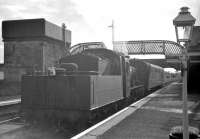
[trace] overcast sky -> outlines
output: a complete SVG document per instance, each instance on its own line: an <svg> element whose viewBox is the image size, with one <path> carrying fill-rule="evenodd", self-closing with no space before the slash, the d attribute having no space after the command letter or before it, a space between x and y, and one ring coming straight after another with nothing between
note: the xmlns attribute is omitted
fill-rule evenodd
<svg viewBox="0 0 200 139"><path fill-rule="evenodd" d="M72 45L80 42L99 41L104 41L108 48L111 48L111 28L107 28L110 24L111 26L112 18L115 22L115 40L149 40L153 39L158 40L170 40L175 41L175 34L173 25L172 21L177 15L181 6L188 6L193 16L197 18L196 26L200 24L200 0L72 0L4 0L0 0L0 21L4 20L13 19L44 18L49 21L58 25L65 23L68 29L72 30ZM2 49L0 49L0 62L2 59ZM2 41L0 41L0 45L3 45ZM2 40L1 35L0 40Z"/></svg>

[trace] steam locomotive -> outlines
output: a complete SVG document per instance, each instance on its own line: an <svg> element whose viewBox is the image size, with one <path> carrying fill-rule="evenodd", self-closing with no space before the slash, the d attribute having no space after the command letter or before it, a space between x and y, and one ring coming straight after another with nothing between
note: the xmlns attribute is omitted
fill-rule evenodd
<svg viewBox="0 0 200 139"><path fill-rule="evenodd" d="M58 64L55 69L55 73L51 72L46 75L24 75L22 78L22 110L25 115L25 117L37 119L54 119L70 121L72 123L89 121L100 113L104 113L117 108L129 101L130 101L139 95L147 95L148 91L156 87L161 86L166 83L176 79L169 77L169 73L164 72L163 68L145 62L137 59L130 59L126 56L124 54L107 49L103 43L99 42L94 42L92 43L81 43L71 48L70 55L60 59ZM137 92L138 87L139 88L144 91Z"/></svg>

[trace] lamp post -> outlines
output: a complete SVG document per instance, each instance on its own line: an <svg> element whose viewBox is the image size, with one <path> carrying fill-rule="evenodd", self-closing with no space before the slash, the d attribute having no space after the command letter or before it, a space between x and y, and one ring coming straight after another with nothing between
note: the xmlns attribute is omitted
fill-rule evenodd
<svg viewBox="0 0 200 139"><path fill-rule="evenodd" d="M179 12L178 16L174 18L173 23L175 27L175 30L177 41L182 47L182 56L181 61L182 59L182 64L183 70L182 68L183 76L183 84L182 91L183 109L183 139L189 139L188 126L189 121L188 119L188 115L187 110L188 112L187 101L187 63L188 59L187 54L188 56L187 51L191 38L193 27L195 23L196 19L192 16L188 10L190 8L186 7L182 7L180 12Z"/></svg>

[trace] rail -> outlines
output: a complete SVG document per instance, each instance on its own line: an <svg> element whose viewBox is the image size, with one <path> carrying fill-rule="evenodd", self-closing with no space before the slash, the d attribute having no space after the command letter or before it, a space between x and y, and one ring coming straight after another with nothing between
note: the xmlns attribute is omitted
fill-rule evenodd
<svg viewBox="0 0 200 139"><path fill-rule="evenodd" d="M144 87L144 85L136 85L138 86L131 87L130 90L133 90Z"/></svg>
<svg viewBox="0 0 200 139"><path fill-rule="evenodd" d="M0 107L6 106L13 105L21 103L21 98L16 98L18 99L13 99L2 101L0 103Z"/></svg>

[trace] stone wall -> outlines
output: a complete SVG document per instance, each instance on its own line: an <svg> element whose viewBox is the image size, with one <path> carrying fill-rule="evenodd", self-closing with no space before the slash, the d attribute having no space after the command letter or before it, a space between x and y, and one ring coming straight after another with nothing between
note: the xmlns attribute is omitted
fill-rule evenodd
<svg viewBox="0 0 200 139"><path fill-rule="evenodd" d="M43 45L43 71L47 72L47 68L53 66L57 63L58 63L58 61L60 58L65 56L68 55L67 50L64 46L58 45L55 43L44 42Z"/></svg>
<svg viewBox="0 0 200 139"><path fill-rule="evenodd" d="M40 41L22 41L18 42L16 41L13 41L9 42L4 42L4 53L5 51L4 65L3 67L5 76L5 80L10 81L21 81L21 75L26 73L27 72L28 72L34 68L37 68L38 70L42 70L42 48L43 43Z"/></svg>
<svg viewBox="0 0 200 139"><path fill-rule="evenodd" d="M4 72L5 79L4 81L0 83L1 84L0 91L0 96L3 96L16 95L20 94L20 86L21 78L23 74L30 74L34 72L34 71L38 71L47 72L48 67L53 66L55 65L60 58L66 55L67 55L67 51L63 44L55 41L49 41L40 40L36 41L16 41L4 42L4 46L5 56L4 64L0 69L0 71Z"/></svg>

